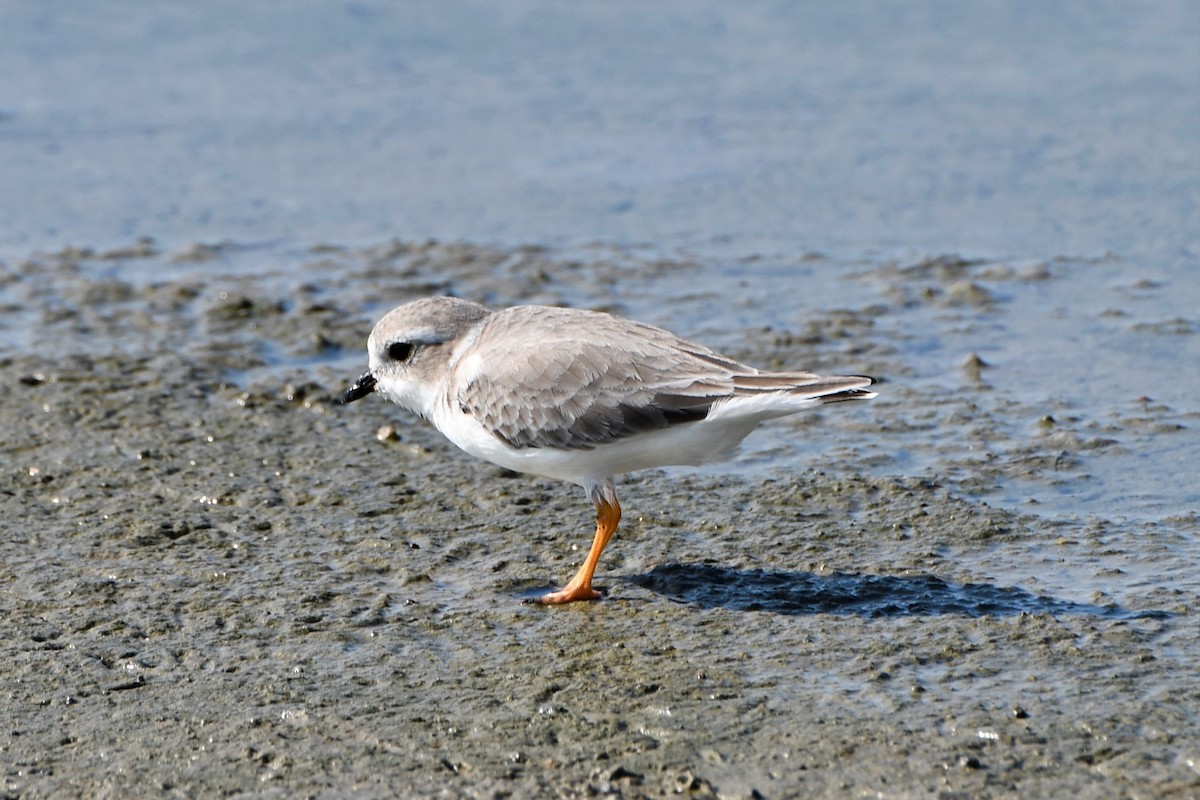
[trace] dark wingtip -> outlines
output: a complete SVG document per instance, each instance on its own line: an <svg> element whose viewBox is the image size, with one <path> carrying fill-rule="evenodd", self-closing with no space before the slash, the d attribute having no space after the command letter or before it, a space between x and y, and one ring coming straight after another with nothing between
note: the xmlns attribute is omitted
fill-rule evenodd
<svg viewBox="0 0 1200 800"><path fill-rule="evenodd" d="M350 403L362 398L373 392L376 386L376 380L369 370L362 374L352 386L348 389L335 401L337 405L342 405Z"/></svg>
<svg viewBox="0 0 1200 800"><path fill-rule="evenodd" d="M877 392L861 387L856 387L835 392L816 398L821 404L829 404L847 401L862 400L868 400L877 396ZM868 386L879 383L874 377L858 375L846 377L867 381Z"/></svg>

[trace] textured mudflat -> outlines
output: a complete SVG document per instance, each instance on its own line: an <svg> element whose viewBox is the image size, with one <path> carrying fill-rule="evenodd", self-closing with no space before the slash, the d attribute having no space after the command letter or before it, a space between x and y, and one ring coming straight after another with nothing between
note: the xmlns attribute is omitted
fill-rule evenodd
<svg viewBox="0 0 1200 800"><path fill-rule="evenodd" d="M158 255L152 245L116 254L67 251L4 267L8 349L0 354L0 638L6 689L0 695L0 759L6 796L664 796L1184 797L1196 792L1200 705L1194 508L1144 523L1113 515L1032 513L1067 487L1084 485L1133 444L1175 442L1196 420L1130 397L1112 400L1129 411L1099 420L996 392L969 362L947 392L906 374L906 343L894 335L919 301L947 323L1007 320L1000 295L1021 280L1072 278L951 261L859 270L883 300L843 311L806 310L790 330L725 324L716 344L753 363L861 370L887 378L878 401L766 426L749 460L721 470L640 473L619 483L626 519L600 566L607 600L561 608L530 607L521 600L569 576L590 542L590 508L577 488L513 475L462 456L428 426L377 400L339 409L331 400L362 367L362 343L373 319L392 305L429 292L452 291L493 304L570 301L603 308L623 282L681 279L699 288L711 265L561 260L535 249L508 251L439 244L320 249L260 280L221 276L221 245ZM656 320L635 303L612 305L674 328L698 300L668 294ZM1138 333L1149 337L1195 336L1173 329ZM1026 495L1029 513L1005 498Z"/></svg>

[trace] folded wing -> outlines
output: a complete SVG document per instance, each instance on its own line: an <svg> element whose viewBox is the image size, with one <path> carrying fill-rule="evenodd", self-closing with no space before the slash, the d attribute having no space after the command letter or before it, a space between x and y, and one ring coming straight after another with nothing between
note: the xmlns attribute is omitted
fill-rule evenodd
<svg viewBox="0 0 1200 800"><path fill-rule="evenodd" d="M771 401L746 403L764 418L797 410L801 401L819 399L824 402L857 399L873 395L863 388L874 381L863 377L823 377L808 373L764 373L657 328L597 313L572 310L518 307L494 314L482 329L471 358L457 365L462 388L454 399L462 412L471 414L485 429L515 448L588 449L642 432L705 420L718 404L727 404L731 412L742 399L792 396L792 408L767 414Z"/></svg>

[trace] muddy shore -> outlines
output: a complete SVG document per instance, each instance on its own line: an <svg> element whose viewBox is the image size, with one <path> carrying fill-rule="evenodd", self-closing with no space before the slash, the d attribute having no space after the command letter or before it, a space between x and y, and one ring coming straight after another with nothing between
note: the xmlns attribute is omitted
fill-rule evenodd
<svg viewBox="0 0 1200 800"><path fill-rule="evenodd" d="M1196 621L1195 508L1146 525L1095 515L1083 525L989 501L989 487L1018 479L1035 500L1100 463L1112 447L1197 424L1190 417L1144 409L1105 433L1059 410L985 401L986 386L948 400L905 384L888 323L917 297L968 317L997 303L985 287L1040 277L1018 267L1006 278L995 265L872 267L885 301L839 310L806 309L812 329L730 331L738 356L755 364L850 368L884 376L879 401L778 422L755 434L762 443L808 441L821 458L783 474L672 471L635 474L618 483L626 519L599 567L606 600L546 610L521 599L569 577L590 542L590 507L576 487L512 475L459 453L433 429L378 401L337 408L331 401L361 369L363 340L378 314L412 297L447 291L492 304L571 302L626 312L613 287L629 275L705 270L705 264L564 259L536 248L507 250L439 243L385 243L372 248L319 247L270 280L208 275L228 243L165 251L149 241L109 254L74 248L3 266L6 348L0 351L0 606L6 692L0 694L3 797L417 797L1189 797L1200 793L1200 626ZM975 468L946 439L1008 441L1015 429L1038 432ZM1067 564L1082 565L1094 590L1079 598L1055 574ZM893 456L897 441L934 468L913 470Z"/></svg>

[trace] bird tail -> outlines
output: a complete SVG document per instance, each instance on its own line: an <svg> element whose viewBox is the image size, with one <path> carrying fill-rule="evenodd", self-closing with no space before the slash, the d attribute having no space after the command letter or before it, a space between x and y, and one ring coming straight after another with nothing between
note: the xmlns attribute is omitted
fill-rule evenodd
<svg viewBox="0 0 1200 800"><path fill-rule="evenodd" d="M877 394L867 388L876 382L873 378L865 376L822 376L811 373L753 373L733 376L734 392L713 404L709 416L728 419L761 420L788 415L817 405L869 399Z"/></svg>
<svg viewBox="0 0 1200 800"><path fill-rule="evenodd" d="M870 376L823 376L805 372L792 373L762 373L734 376L734 396L752 396L762 394L784 394L799 400L811 400L823 403L829 403L853 400L865 400L875 397L876 393L866 388L877 381Z"/></svg>

